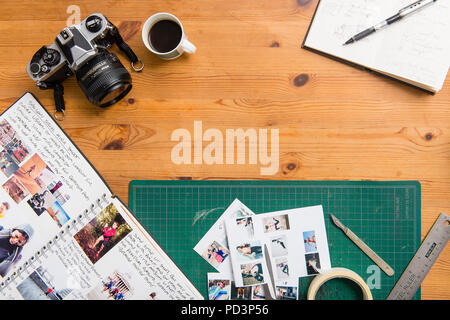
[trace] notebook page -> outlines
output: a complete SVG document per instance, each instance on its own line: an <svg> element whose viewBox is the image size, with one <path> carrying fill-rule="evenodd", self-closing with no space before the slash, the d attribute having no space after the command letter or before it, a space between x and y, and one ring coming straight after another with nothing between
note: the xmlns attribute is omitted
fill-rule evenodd
<svg viewBox="0 0 450 320"><path fill-rule="evenodd" d="M450 3L446 0L441 0L420 11L409 16L397 23L391 25L379 33L383 33L384 40L382 48L377 52L375 69L422 84L437 91L441 89L446 77L450 64ZM411 3L411 0L396 1L398 10Z"/></svg>
<svg viewBox="0 0 450 320"><path fill-rule="evenodd" d="M70 225L74 219L104 194L110 195L109 189L94 169L46 111L30 93L26 94L0 115L0 232L7 240L11 233L17 230L26 235L26 241L20 245L5 241L0 245L4 253L0 259L0 279L6 278L12 273L18 270L20 266L66 225Z"/></svg>
<svg viewBox="0 0 450 320"><path fill-rule="evenodd" d="M450 44L449 40L450 26L450 4L444 0L439 1L422 10L407 17L401 21L393 24L355 43L346 46L342 45L346 40L365 29L380 22L396 13L402 8L412 3L414 0L400 0L396 1L378 0L321 0L305 42L305 46L369 68L432 91L439 91L444 83L450 64Z"/></svg>
<svg viewBox="0 0 450 320"><path fill-rule="evenodd" d="M376 61L377 51L383 46L383 38L381 33L376 33L367 38L347 46L342 46L350 37L373 25L378 23L383 19L388 17L393 11L391 1L381 0L321 0L307 37L305 42L305 46L318 50L349 61L368 67L374 66Z"/></svg>

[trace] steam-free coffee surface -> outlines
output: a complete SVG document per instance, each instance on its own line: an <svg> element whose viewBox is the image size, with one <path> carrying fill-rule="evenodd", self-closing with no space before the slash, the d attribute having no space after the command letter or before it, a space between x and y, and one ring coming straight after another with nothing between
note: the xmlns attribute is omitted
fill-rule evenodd
<svg viewBox="0 0 450 320"><path fill-rule="evenodd" d="M154 25L151 29L149 35L149 41L154 49L159 52L168 52L174 49L179 43L181 39L182 35L182 31L180 26L176 22L169 20L161 20Z"/></svg>

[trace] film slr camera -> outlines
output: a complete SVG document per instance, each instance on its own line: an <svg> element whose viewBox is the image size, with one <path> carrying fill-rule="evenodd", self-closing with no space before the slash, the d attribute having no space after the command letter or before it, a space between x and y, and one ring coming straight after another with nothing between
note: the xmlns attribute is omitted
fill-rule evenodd
<svg viewBox="0 0 450 320"><path fill-rule="evenodd" d="M106 17L98 13L89 16L79 24L64 28L57 36L54 43L48 46L44 46L37 51L27 65L27 72L40 89L53 89L56 109L54 116L59 120L64 119L65 111L63 81L75 74L79 85L90 102L101 107L107 107L117 102L126 96L132 88L131 76L114 53L106 51L114 42L126 55L131 62L132 69L138 72L142 70L144 66L141 60L137 57L129 46L125 43L118 30ZM62 113L62 117L57 116Z"/></svg>

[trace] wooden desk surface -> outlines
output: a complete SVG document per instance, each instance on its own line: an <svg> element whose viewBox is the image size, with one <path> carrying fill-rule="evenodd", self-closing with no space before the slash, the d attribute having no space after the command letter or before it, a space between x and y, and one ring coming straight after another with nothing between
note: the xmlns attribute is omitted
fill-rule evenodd
<svg viewBox="0 0 450 320"><path fill-rule="evenodd" d="M30 1L2 0L0 4L0 106L2 112L27 90L33 92L50 111L54 111L53 92L38 90L24 69L37 48L52 43L70 16L66 11L71 4L79 5L82 19L93 12L101 12L118 26L124 38L146 64L143 73L132 73L134 88L124 100L104 111L88 102L73 78L64 82L67 117L61 125L104 177L113 190L127 203L128 183L134 179L282 179L309 180L419 180L422 185L422 238L441 212L450 213L450 78L445 84L443 90L434 96L387 79L364 72L301 49L301 45L318 0L239 0L217 1L196 0L180 1L169 0L141 1ZM280 135L280 169L276 175L262 176L258 165L175 165L171 160L171 150L176 143L170 140L172 132L179 127L193 131L194 120L201 120L204 128L216 128L220 130L243 128L278 128ZM180 17L189 38L199 48L195 54L170 61L163 61L149 53L141 41L141 26L149 16L160 11L170 12ZM422 285L422 299L450 299L450 251L448 246ZM129 64L124 55L120 53L121 60L128 68Z"/></svg>

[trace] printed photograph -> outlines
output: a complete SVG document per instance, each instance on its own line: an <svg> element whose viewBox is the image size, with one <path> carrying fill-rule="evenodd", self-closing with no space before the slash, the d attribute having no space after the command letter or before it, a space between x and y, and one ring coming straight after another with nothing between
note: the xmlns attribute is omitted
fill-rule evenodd
<svg viewBox="0 0 450 320"><path fill-rule="evenodd" d="M8 178L19 168L18 164L13 160L11 156L6 150L2 150L1 152L0 150L0 171Z"/></svg>
<svg viewBox="0 0 450 320"><path fill-rule="evenodd" d="M5 147L5 149L14 161L18 164L22 163L25 159L30 153L31 152L29 148L25 146L21 139L17 137L14 137Z"/></svg>
<svg viewBox="0 0 450 320"><path fill-rule="evenodd" d="M23 254L23 250L29 246L33 236L34 232L34 228L29 224L25 223L23 224L18 224L11 227L7 227L3 225L0 225L0 272L0 276L3 277L21 260Z"/></svg>
<svg viewBox="0 0 450 320"><path fill-rule="evenodd" d="M307 272L308 275L316 274L320 273L318 271L319 268L320 270L320 265L319 254L317 253L311 253L309 254L305 254L305 257Z"/></svg>
<svg viewBox="0 0 450 320"><path fill-rule="evenodd" d="M208 296L209 300L229 300L230 298L230 280L220 280L214 279L216 280L209 280L208 287Z"/></svg>
<svg viewBox="0 0 450 320"><path fill-rule="evenodd" d="M252 241L254 242L250 242L244 243L236 247L236 250L238 258L240 262L246 262L255 260L259 259L263 257L262 246L260 241Z"/></svg>
<svg viewBox="0 0 450 320"><path fill-rule="evenodd" d="M54 181L47 185L47 188L52 194L56 199L60 205L64 205L70 198L70 195L65 193L63 188L62 187L63 185L61 181L55 182L57 181Z"/></svg>
<svg viewBox="0 0 450 320"><path fill-rule="evenodd" d="M316 240L315 233L314 231L306 231L308 232L303 232L303 239L306 253L317 252L317 244Z"/></svg>
<svg viewBox="0 0 450 320"><path fill-rule="evenodd" d="M150 293L149 296L149 300L159 300L159 299L158 295L156 291L154 291Z"/></svg>
<svg viewBox="0 0 450 320"><path fill-rule="evenodd" d="M275 237L271 238L271 252L273 257L278 257L287 255L288 253L287 239L285 235Z"/></svg>
<svg viewBox="0 0 450 320"><path fill-rule="evenodd" d="M48 189L44 188L38 192L31 197L27 202L34 212L39 216L49 208L54 202L55 204L56 199L51 193Z"/></svg>
<svg viewBox="0 0 450 320"><path fill-rule="evenodd" d="M23 281L16 288L25 300L62 300L72 292L72 289L67 287L68 282L67 280L69 275L65 271L66 269L57 258L51 257L45 264L40 266L34 271Z"/></svg>
<svg viewBox="0 0 450 320"><path fill-rule="evenodd" d="M4 198L3 195L0 195L0 219L6 217L11 208L11 204L10 204L9 200Z"/></svg>
<svg viewBox="0 0 450 320"><path fill-rule="evenodd" d="M252 289L252 300L265 300L266 296L265 295L264 285L258 285L251 287Z"/></svg>
<svg viewBox="0 0 450 320"><path fill-rule="evenodd" d="M60 229L66 222L70 220L70 217L58 201L56 201L50 206L52 207L47 208L47 212L50 216L55 222Z"/></svg>
<svg viewBox="0 0 450 320"><path fill-rule="evenodd" d="M230 300L250 300L251 298L252 287L248 286L249 287L237 287L236 288L234 280L231 283L231 293Z"/></svg>
<svg viewBox="0 0 450 320"><path fill-rule="evenodd" d="M20 183L18 179L13 176L10 179L5 182L2 186L3 188L8 194L17 204L21 202L25 197L29 195L29 193L27 189Z"/></svg>
<svg viewBox="0 0 450 320"><path fill-rule="evenodd" d="M120 214L115 206L111 203L84 227L74 235L75 240L77 241L81 248L89 259L94 264L126 236L132 231L132 229Z"/></svg>
<svg viewBox="0 0 450 320"><path fill-rule="evenodd" d="M278 279L285 279L289 277L289 270L287 257L282 257L284 258L280 258L276 259L276 271Z"/></svg>
<svg viewBox="0 0 450 320"><path fill-rule="evenodd" d="M244 286L254 285L263 283L264 279L263 268L261 263L251 263L247 264L241 265L241 274Z"/></svg>
<svg viewBox="0 0 450 320"><path fill-rule="evenodd" d="M16 131L14 130L7 120L1 120L0 123L0 144L2 147L6 147L9 143L11 143L14 138L17 137Z"/></svg>
<svg viewBox="0 0 450 320"><path fill-rule="evenodd" d="M70 201L70 195L66 193L64 193L60 190L59 190L54 193L53 194L53 195L56 199L60 205L64 205L69 199Z"/></svg>
<svg viewBox="0 0 450 320"><path fill-rule="evenodd" d="M253 215L253 213L246 208L242 206L241 206L235 210L233 214L236 218L245 217Z"/></svg>
<svg viewBox="0 0 450 320"><path fill-rule="evenodd" d="M253 221L252 217L244 217L236 219L236 224L238 228L239 231L245 232L245 234L249 237L253 237L254 234Z"/></svg>
<svg viewBox="0 0 450 320"><path fill-rule="evenodd" d="M56 176L52 170L45 163L38 154L34 154L31 158L22 165L14 174L15 177L21 181L21 182L30 193L33 194L37 193L41 188L46 188L48 183L50 183L55 180Z"/></svg>
<svg viewBox="0 0 450 320"><path fill-rule="evenodd" d="M62 182L57 180L55 181L53 181L47 184L47 189L53 194L55 194L62 186Z"/></svg>
<svg viewBox="0 0 450 320"><path fill-rule="evenodd" d="M101 283L97 286L92 289L87 295L89 300L125 300L130 298L133 294L133 289L130 283L131 278L129 274L122 272L116 270L110 275L103 279Z"/></svg>
<svg viewBox="0 0 450 320"><path fill-rule="evenodd" d="M278 231L289 230L289 219L287 213L286 215L282 215L273 217L268 217L263 219L264 231L266 233Z"/></svg>
<svg viewBox="0 0 450 320"><path fill-rule="evenodd" d="M216 241L213 241L204 251L201 256L209 263L216 268L222 263L226 260L229 255L229 253L228 249L223 246Z"/></svg>
<svg viewBox="0 0 450 320"><path fill-rule="evenodd" d="M281 286L277 286L276 288L277 292L277 299L280 300L296 300L297 298L298 287Z"/></svg>

